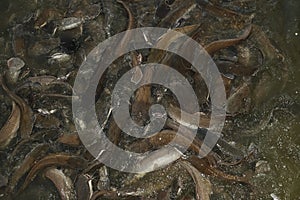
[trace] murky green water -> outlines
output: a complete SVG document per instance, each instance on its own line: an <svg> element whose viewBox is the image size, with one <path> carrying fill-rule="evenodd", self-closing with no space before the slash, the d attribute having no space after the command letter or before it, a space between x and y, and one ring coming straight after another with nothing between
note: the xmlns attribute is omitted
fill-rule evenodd
<svg viewBox="0 0 300 200"><path fill-rule="evenodd" d="M256 131L256 135L248 136L256 139L255 143L258 147L261 158L269 163L271 168L270 172L254 177L255 186L260 186L257 191L262 199L272 199L276 196L282 199L300 199L300 110L300 16L300 0L257 0L257 11L255 19L255 23L263 27L263 29L272 40L277 47L283 51L289 63L290 76L286 87L283 92L278 93L275 100L269 101L274 105L270 105L274 110L271 121L263 131ZM24 5L23 1L14 1L14 3L9 3L3 0L0 3L0 35L6 39L10 38L6 30L8 25L8 21L15 17L14 15L24 17L30 13L30 4L27 3ZM5 64L7 59L12 55L0 55L0 64Z"/></svg>
<svg viewBox="0 0 300 200"><path fill-rule="evenodd" d="M259 178L260 184L264 190L274 194L282 199L300 199L300 192L299 188L300 184L300 106L300 54L300 1L294 0L280 0L282 1L268 1L268 3L263 2L258 8L261 8L257 15L259 22L265 29L279 48L284 51L289 62L290 72L291 72L287 86L283 92L278 94L277 109L274 114L272 122L266 129L259 133L259 148L265 160L269 161L271 166L271 173ZM274 2L273 5L269 3Z"/></svg>

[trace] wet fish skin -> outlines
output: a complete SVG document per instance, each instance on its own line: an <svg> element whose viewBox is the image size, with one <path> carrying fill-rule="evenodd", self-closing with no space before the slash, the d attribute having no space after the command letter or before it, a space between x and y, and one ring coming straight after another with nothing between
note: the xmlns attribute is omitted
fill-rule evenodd
<svg viewBox="0 0 300 200"><path fill-rule="evenodd" d="M80 200L87 200L91 199L92 193L89 183L90 179L87 174L80 174L77 178L76 182L75 183L75 187L77 195L77 199Z"/></svg>
<svg viewBox="0 0 300 200"><path fill-rule="evenodd" d="M57 189L61 198L61 200L76 200L76 196L73 184L71 179L62 172L62 170L59 170L55 168L50 168L46 170L44 174L45 176L46 177L51 180Z"/></svg>
<svg viewBox="0 0 300 200"><path fill-rule="evenodd" d="M199 200L210 200L210 195L212 192L212 185L208 179L202 176L202 174L193 166L189 162L185 161L179 161L180 165L182 165L182 167L186 169L193 179L195 183L196 199Z"/></svg>
<svg viewBox="0 0 300 200"><path fill-rule="evenodd" d="M78 156L74 156L63 153L59 153L57 154L52 154L47 156L35 163L35 164L31 169L28 174L22 186L19 191L20 192L21 192L32 182L39 172L48 167L55 166L60 166L69 168L74 169L82 169L87 168L87 161L84 159Z"/></svg>
<svg viewBox="0 0 300 200"><path fill-rule="evenodd" d="M38 158L49 150L50 146L49 144L42 144L37 146L29 153L27 155L23 161L14 171L10 179L8 188L7 192L8 194L12 192L18 183L21 178L30 170L35 163Z"/></svg>
<svg viewBox="0 0 300 200"><path fill-rule="evenodd" d="M190 0L182 1L178 0L173 3L173 4L170 12L162 19L158 25L160 27L173 28L178 20L188 13L193 9L196 7L196 3L194 0Z"/></svg>
<svg viewBox="0 0 300 200"><path fill-rule="evenodd" d="M7 85L5 84L3 76L0 76L0 86L1 84L3 89L7 94L19 107L21 111L21 112L20 131L22 139L27 138L29 138L32 131L35 119L33 112L29 105L21 98L13 92L12 91L8 89Z"/></svg>
<svg viewBox="0 0 300 200"><path fill-rule="evenodd" d="M192 156L187 159L188 163L189 162L199 171L207 175L210 175L219 178L229 181L239 182L242 183L251 185L250 184L248 180L247 177L245 177L234 175L228 174L212 166L207 158L200 158L196 156Z"/></svg>
<svg viewBox="0 0 300 200"><path fill-rule="evenodd" d="M217 51L221 49L223 49L237 44L243 40L247 39L250 34L252 30L252 25L251 25L247 27L242 35L236 38L230 39L225 39L219 40L212 42L204 47L204 48L209 55L212 55Z"/></svg>
<svg viewBox="0 0 300 200"><path fill-rule="evenodd" d="M18 107L14 101L12 103L12 110L10 115L8 119L1 129L0 132L0 149L3 149L7 147L11 141L17 134L16 135L18 128L19 130L21 111L20 113L20 108Z"/></svg>

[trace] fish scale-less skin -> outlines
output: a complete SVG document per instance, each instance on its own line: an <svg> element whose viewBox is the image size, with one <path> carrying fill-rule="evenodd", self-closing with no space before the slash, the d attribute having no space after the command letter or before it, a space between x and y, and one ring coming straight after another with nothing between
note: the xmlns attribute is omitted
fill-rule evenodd
<svg viewBox="0 0 300 200"><path fill-rule="evenodd" d="M50 145L48 144L42 144L37 146L25 157L25 158L22 162L14 171L10 180L8 189L8 193L9 193L13 192L14 189L17 184L21 178L26 174L35 163L38 158L42 155L47 152L50 147Z"/></svg>
<svg viewBox="0 0 300 200"><path fill-rule="evenodd" d="M20 108L17 106L15 102L12 102L12 110L10 115L8 119L1 129L0 132L0 149L3 149L7 147L11 141L17 134L17 130L19 129L21 112L20 113Z"/></svg>
<svg viewBox="0 0 300 200"><path fill-rule="evenodd" d="M84 159L78 156L74 156L66 154L61 153L59 154L55 154L49 155L40 160L32 167L27 176L19 192L23 191L37 175L40 171L48 167L53 166L60 166L67 167L73 169L82 169L87 168L87 161Z"/></svg>
<svg viewBox="0 0 300 200"><path fill-rule="evenodd" d="M34 120L34 115L32 110L26 102L21 98L13 92L9 90L4 81L2 76L0 76L0 84L1 84L3 89L7 94L19 107L21 111L21 115L20 120L21 118L20 125L20 130L21 136L23 139L29 137L32 131L35 119Z"/></svg>

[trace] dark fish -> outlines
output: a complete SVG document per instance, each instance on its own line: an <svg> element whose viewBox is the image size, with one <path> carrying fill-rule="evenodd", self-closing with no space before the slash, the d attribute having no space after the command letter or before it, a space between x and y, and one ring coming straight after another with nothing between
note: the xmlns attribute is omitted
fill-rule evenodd
<svg viewBox="0 0 300 200"><path fill-rule="evenodd" d="M10 91L4 82L3 77L4 76L0 76L0 83L2 86L2 87L7 94L19 107L21 111L20 131L22 139L23 138L29 138L33 128L35 118L32 110L28 104L21 98L14 93L15 92Z"/></svg>
<svg viewBox="0 0 300 200"><path fill-rule="evenodd" d="M78 156L74 156L62 153L58 153L60 154L52 154L45 157L34 164L34 165L29 172L24 182L24 183L20 189L19 192L23 191L37 175L38 173L48 167L55 166L60 166L69 168L74 169L83 169L87 167L87 161L84 159Z"/></svg>
<svg viewBox="0 0 300 200"><path fill-rule="evenodd" d="M60 170L53 168L48 168L44 173L45 177L46 177L52 181L56 188L59 193L61 200L75 200L77 199L76 196L72 180L63 173L62 170Z"/></svg>
<svg viewBox="0 0 300 200"><path fill-rule="evenodd" d="M188 0L184 1L176 0L171 7L171 10L166 17L164 17L158 25L159 27L163 27L170 28L175 26L176 22L179 22L177 21L192 10L192 9L196 7L196 2L193 0Z"/></svg>
<svg viewBox="0 0 300 200"><path fill-rule="evenodd" d="M247 38L250 34L252 29L252 25L248 26L242 35L236 38L232 39L224 39L212 42L204 47L204 48L210 56L211 55L212 55L217 51L221 49L223 49L237 44L243 40L247 39Z"/></svg>
<svg viewBox="0 0 300 200"><path fill-rule="evenodd" d="M21 178L30 170L37 160L47 152L50 147L50 145L48 144L42 144L37 146L25 157L25 158L22 163L18 166L16 168L13 172L9 182L8 190L8 194L12 192L18 183Z"/></svg>
<svg viewBox="0 0 300 200"><path fill-rule="evenodd" d="M219 178L229 181L239 182L242 183L249 184L249 182L247 178L245 177L228 174L212 166L207 158L200 158L196 156L192 156L187 159L198 171L199 171L204 174L213 176Z"/></svg>
<svg viewBox="0 0 300 200"><path fill-rule="evenodd" d="M196 195L196 199L199 200L210 200L210 195L212 192L212 185L208 179L202 176L202 174L193 166L188 162L186 161L183 161L179 162L189 173L193 179L195 184Z"/></svg>
<svg viewBox="0 0 300 200"><path fill-rule="evenodd" d="M247 17L231 10L227 9L214 5L208 1L206 0L196 0L196 1L201 7L202 8L207 10L221 17L236 18L243 18Z"/></svg>
<svg viewBox="0 0 300 200"><path fill-rule="evenodd" d="M92 194L92 192L90 186L89 181L92 181L91 180L88 176L84 174L80 174L77 178L76 182L75 183L75 187L77 195L77 199L80 200L89 200L91 198Z"/></svg>
<svg viewBox="0 0 300 200"><path fill-rule="evenodd" d="M80 146L81 142L79 137L78 134L64 134L58 138L57 141L57 142L67 145L76 147Z"/></svg>
<svg viewBox="0 0 300 200"><path fill-rule="evenodd" d="M90 200L94 200L101 199L100 197L107 197L111 199L117 199L118 197L118 195L116 191L108 191L100 190L102 191L97 191L93 193L92 198L91 196Z"/></svg>
<svg viewBox="0 0 300 200"><path fill-rule="evenodd" d="M128 14L128 25L127 30L133 29L135 25L134 24L134 18L130 9L126 3L125 3L121 0L117 0L118 3L122 4L122 5L125 9Z"/></svg>
<svg viewBox="0 0 300 200"><path fill-rule="evenodd" d="M0 188L5 187L6 186L8 182L8 178L7 177L0 174Z"/></svg>
<svg viewBox="0 0 300 200"><path fill-rule="evenodd" d="M0 149L3 149L7 147L11 141L16 135L18 128L19 130L20 119L21 113L19 108L13 100L12 105L12 110L10 115L8 119L1 129L0 132Z"/></svg>

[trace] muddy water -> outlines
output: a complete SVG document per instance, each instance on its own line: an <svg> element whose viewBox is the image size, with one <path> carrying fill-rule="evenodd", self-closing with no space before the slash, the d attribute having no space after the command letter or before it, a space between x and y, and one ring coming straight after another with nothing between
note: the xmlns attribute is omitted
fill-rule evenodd
<svg viewBox="0 0 300 200"><path fill-rule="evenodd" d="M300 29L300 0L256 0L256 6L257 10L254 22L263 27L263 29L274 42L277 48L283 51L289 64L289 72L290 70L289 80L284 91L277 94L275 98L268 105L273 111L270 121L264 130L259 131L255 130L247 135L241 135L237 141L247 145L249 139L258 146L260 158L270 164L271 171L264 173L259 173L253 178L253 182L256 187L255 191L261 199L276 199L276 197L283 199L299 199L300 193L299 187L300 183L300 120ZM30 11L35 10L34 1L26 1L26 5L23 5L22 1L14 1L13 3L7 0L0 1L0 18L5 20L0 20L0 36L4 39L9 39L7 31L9 22L15 17L23 19L30 16ZM6 59L11 56L3 53L3 48L0 51L1 64L6 64ZM5 118L0 120L4 122ZM39 66L31 66L33 68ZM0 116L6 118L8 116Z"/></svg>
<svg viewBox="0 0 300 200"><path fill-rule="evenodd" d="M271 170L269 174L257 178L257 183L264 188L265 197L272 199L271 194L275 195L281 199L300 199L300 193L299 189L300 181L300 128L300 59L300 12L300 1L296 0L282 0L280 1L266 1L270 3L266 3L262 0L256 8L262 8L257 12L258 23L263 26L277 46L284 51L289 62L290 72L289 80L287 86L283 92L279 94L274 104L276 108L270 123L267 128L259 133L258 140L259 148L264 159L270 163Z"/></svg>

